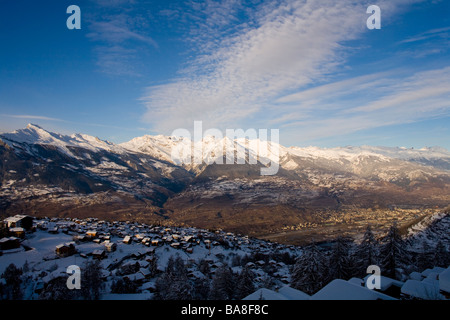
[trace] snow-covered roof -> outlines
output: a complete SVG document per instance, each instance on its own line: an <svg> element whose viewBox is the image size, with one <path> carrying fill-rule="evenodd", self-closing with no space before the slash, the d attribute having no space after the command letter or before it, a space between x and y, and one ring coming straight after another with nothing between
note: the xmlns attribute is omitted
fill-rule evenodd
<svg viewBox="0 0 450 320"><path fill-rule="evenodd" d="M365 285L364 284L364 280L363 280L359 278L354 277L349 280L347 281L349 282L356 285L361 286Z"/></svg>
<svg viewBox="0 0 450 320"><path fill-rule="evenodd" d="M381 300L396 300L396 299L376 291L368 289L364 287L356 285L350 282L340 279L335 279L311 297L311 300Z"/></svg>
<svg viewBox="0 0 450 320"><path fill-rule="evenodd" d="M298 290L286 285L286 286L281 287L278 291L278 293L282 295L288 299L289 300L309 300L310 298L311 297L307 294L299 290Z"/></svg>
<svg viewBox="0 0 450 320"><path fill-rule="evenodd" d="M103 300L148 300L152 298L153 294L151 293L145 293L125 294L118 294L108 293L101 296L102 301Z"/></svg>
<svg viewBox="0 0 450 320"><path fill-rule="evenodd" d="M269 289L264 288L260 288L262 289L260 289L242 299L245 300L290 300L281 294Z"/></svg>
<svg viewBox="0 0 450 320"><path fill-rule="evenodd" d="M4 222L16 222L21 220L29 216L23 215L16 215L14 216L8 217L4 219Z"/></svg>
<svg viewBox="0 0 450 320"><path fill-rule="evenodd" d="M446 270L444 269L446 268L437 267L433 267L435 268L430 268L423 271L422 274L424 277L428 277L431 273L438 273L438 274Z"/></svg>
<svg viewBox="0 0 450 320"><path fill-rule="evenodd" d="M439 274L439 284L440 290L444 291L445 292L450 293L450 267L448 267L448 268Z"/></svg>
<svg viewBox="0 0 450 320"><path fill-rule="evenodd" d="M380 290L383 291L387 290L387 289L393 285L399 287L403 286L404 282L399 281L385 276L380 276L380 283L381 287ZM370 277L372 275L367 275L364 279L364 283L366 283L369 276Z"/></svg>
<svg viewBox="0 0 450 320"><path fill-rule="evenodd" d="M421 273L415 271L409 274L409 278L413 280L421 281L423 277Z"/></svg>
<svg viewBox="0 0 450 320"><path fill-rule="evenodd" d="M5 243L9 241L14 241L19 240L19 238L13 237L5 237L1 239L0 238L0 243Z"/></svg>
<svg viewBox="0 0 450 320"><path fill-rule="evenodd" d="M440 297L439 291L439 287L430 283L422 281L412 280L407 280L405 284L402 286L401 291L404 294L417 298L421 299L434 300Z"/></svg>

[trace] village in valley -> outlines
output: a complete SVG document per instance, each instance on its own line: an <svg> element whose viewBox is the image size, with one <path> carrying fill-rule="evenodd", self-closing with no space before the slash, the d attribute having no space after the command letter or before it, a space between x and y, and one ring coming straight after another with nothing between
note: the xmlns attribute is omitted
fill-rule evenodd
<svg viewBox="0 0 450 320"><path fill-rule="evenodd" d="M412 272L400 280L381 276L381 289L371 290L366 287L367 277L352 277L346 280L338 277L311 292L302 291L295 285L299 280L295 273L302 255L308 256L307 249L297 246L285 245L219 230L207 230L183 227L150 225L128 221L106 221L95 218L82 219L70 218L36 218L25 215L16 215L2 220L0 228L0 295L2 299L80 299L75 290L69 290L66 286L69 266L79 266L81 273L96 274L98 290L94 296L84 296L84 298L114 300L182 299L211 300L236 299L257 300L261 299L274 300L357 299L448 299L450 295L450 268L446 266L431 266L426 269ZM9 273L16 274L16 281L22 292L15 297L8 289ZM433 216L434 222L448 223L448 214ZM82 277L81 286L96 282ZM235 283L227 291L227 283L231 278Z"/></svg>

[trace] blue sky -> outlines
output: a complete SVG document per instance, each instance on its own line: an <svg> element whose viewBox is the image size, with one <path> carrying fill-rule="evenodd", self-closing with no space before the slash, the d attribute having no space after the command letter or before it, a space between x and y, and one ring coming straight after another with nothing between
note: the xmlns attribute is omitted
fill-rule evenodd
<svg viewBox="0 0 450 320"><path fill-rule="evenodd" d="M68 134L81 132L118 143L146 134L169 134L178 127L192 130L194 121L203 120L203 128L280 129L280 143L286 145L330 147L352 145L373 145L419 147L440 145L450 150L450 5L449 1L391 0L372 1L294 0L261 1L257 0L73 0L43 1L1 0L0 8L0 132L12 131L34 122L49 130ZM73 3L81 8L81 30L68 30L66 8ZM381 30L368 30L366 8L373 3L381 8Z"/></svg>

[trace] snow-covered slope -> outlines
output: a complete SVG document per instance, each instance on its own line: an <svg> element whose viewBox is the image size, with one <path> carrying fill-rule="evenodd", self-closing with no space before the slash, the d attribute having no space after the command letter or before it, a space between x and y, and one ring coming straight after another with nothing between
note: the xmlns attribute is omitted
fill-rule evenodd
<svg viewBox="0 0 450 320"><path fill-rule="evenodd" d="M302 148L298 147L290 147L288 152L293 155L301 157L316 159L322 158L336 161L337 160L346 160L352 162L358 162L358 159L370 157L378 158L379 161L388 162L392 159L414 162L426 165L436 166L442 169L450 169L450 152L444 148L440 147L426 147L419 149L400 147L365 146L356 147L352 146L332 148L322 148L310 146Z"/></svg>
<svg viewBox="0 0 450 320"><path fill-rule="evenodd" d="M207 136L201 141L192 141L186 137L167 136L159 135L155 136L145 135L121 144L117 144L84 134L78 134L66 135L50 132L37 125L30 124L24 129L20 129L10 133L1 133L0 137L4 142L13 147L18 144L41 144L54 146L73 157L70 147L84 148L93 152L106 151L121 154L130 152L144 153L155 158L192 169L196 169L203 164L207 164L227 162L226 159L234 159L234 163L254 163L258 161L264 164L271 162L278 162L283 169L293 170L299 167L299 161L307 159L313 161L319 160L337 163L350 163L355 166L361 164L365 160L370 159L379 163L390 163L393 159L411 162L446 170L450 170L450 151L440 147L426 147L419 149L411 149L400 147L351 146L334 148L304 147L286 147L273 142L264 142L258 139L239 138L232 140L227 137L216 140L213 136Z"/></svg>
<svg viewBox="0 0 450 320"><path fill-rule="evenodd" d="M121 147L108 141L100 140L99 138L84 134L78 134L66 135L50 132L35 124L28 124L25 129L19 129L9 133L4 133L0 134L0 138L9 145L13 147L16 144L21 144L25 143L30 145L34 144L51 145L56 147L68 155L73 157L72 153L68 147L77 147L86 149L93 152L97 152L103 150L116 153L123 153L127 151Z"/></svg>

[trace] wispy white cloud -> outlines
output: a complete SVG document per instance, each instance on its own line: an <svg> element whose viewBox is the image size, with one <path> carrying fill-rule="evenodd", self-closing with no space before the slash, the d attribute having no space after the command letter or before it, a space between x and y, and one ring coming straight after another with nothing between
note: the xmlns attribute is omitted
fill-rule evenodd
<svg viewBox="0 0 450 320"><path fill-rule="evenodd" d="M25 115L7 114L1 114L0 116L4 117L20 119L38 120L55 121L66 121L61 119L44 116L34 115Z"/></svg>
<svg viewBox="0 0 450 320"><path fill-rule="evenodd" d="M139 7L137 1L125 0L117 0L110 3L97 0L95 2L102 9L92 16L88 17L88 30L87 37L96 44L94 48L94 52L97 57L97 64L102 72L117 75L131 75L136 76L140 74L140 70L135 63L142 51L149 50L155 50L159 48L158 44L148 33L148 21L138 11ZM119 12L110 9L112 8L122 8Z"/></svg>
<svg viewBox="0 0 450 320"><path fill-rule="evenodd" d="M201 54L190 60L179 77L165 84L148 87L141 99L147 110L144 119L155 131L169 134L176 128L191 128L195 120L202 120L205 128L217 128L278 126L287 135L303 141L345 134L383 126L413 122L449 113L449 92L448 67L442 70L414 71L407 67L358 76L340 81L333 81L333 75L344 67L352 49L347 41L358 39L368 32L366 26L367 15L365 10L370 2L338 1L307 1L281 0L260 3L250 12L246 12L249 18L235 27L231 33L224 35L218 40L197 36L195 32L191 32L191 37L200 41L198 50ZM400 0L396 1L378 1L383 11L383 18L387 25L390 18L418 0ZM224 11L217 25L202 19L197 23L198 30L221 30L221 26L236 23L226 13L226 7L221 7ZM446 32L447 28L429 31L425 36ZM242 6L236 1L231 10L241 10ZM206 5L202 10L209 11Z"/></svg>
<svg viewBox="0 0 450 320"><path fill-rule="evenodd" d="M147 107L145 119L154 125L156 130L168 133L174 128L191 126L194 120L202 120L210 126L223 128L263 111L269 101L285 91L295 89L315 82L328 75L344 61L345 49L341 42L354 39L365 30L366 13L363 6L355 4L351 1L277 1L268 3L262 3L252 12L251 24L244 23L239 26L234 33L224 37L220 41L202 45L201 51L206 53L190 62L182 76L165 85L149 87L142 99ZM206 19L199 29L213 27ZM230 19L226 14L222 14L224 24ZM202 50L206 47L214 50Z"/></svg>
<svg viewBox="0 0 450 320"><path fill-rule="evenodd" d="M444 27L446 28L442 28L432 29L414 36L401 41L398 43L408 43L421 41L430 39L431 38L436 38L436 37L444 39L449 39L450 37L450 27Z"/></svg>
<svg viewBox="0 0 450 320"><path fill-rule="evenodd" d="M441 69L416 72L407 76L398 76L403 70L397 70L360 77L325 85L309 90L291 95L279 99L280 103L284 104L293 110L302 109L304 104L309 105L312 100L314 105L322 107L324 113L318 113L316 109L308 109L306 120L293 118L289 119L282 124L288 135L297 136L298 140L306 141L354 133L359 131L391 125L411 123L444 116L450 116L450 79L447 75L450 71L450 66ZM366 100L352 99L352 95L364 87Z"/></svg>

